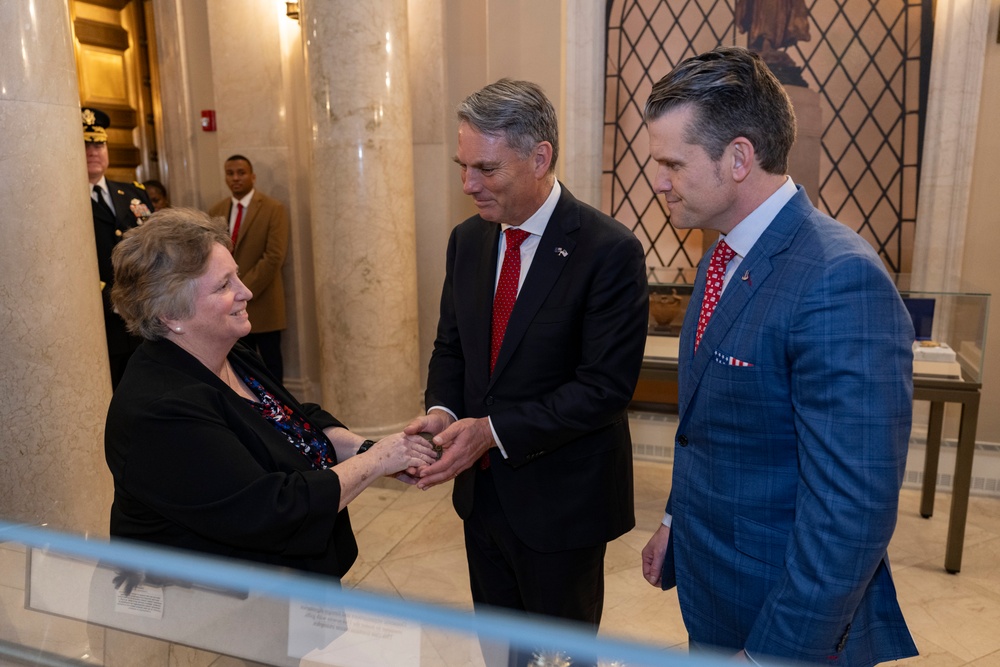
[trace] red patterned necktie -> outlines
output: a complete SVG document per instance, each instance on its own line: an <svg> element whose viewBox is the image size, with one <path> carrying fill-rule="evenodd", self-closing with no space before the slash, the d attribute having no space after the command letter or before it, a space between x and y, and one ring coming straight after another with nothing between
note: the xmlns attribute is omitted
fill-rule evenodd
<svg viewBox="0 0 1000 667"><path fill-rule="evenodd" d="M520 246L531 234L523 230L511 227L505 231L506 241L506 247L499 280L497 285L493 307L491 334L490 372L492 373L495 366L511 312L517 296L521 265L520 254Z"/></svg>
<svg viewBox="0 0 1000 667"><path fill-rule="evenodd" d="M717 245L711 257L706 277L705 291L697 328L695 342L695 350L696 352L708 323L718 303L722 290L727 265L732 260L736 253L724 240L720 240Z"/></svg>
<svg viewBox="0 0 1000 667"><path fill-rule="evenodd" d="M244 207L241 203L237 203L237 215L234 223L231 238L234 251L235 249L236 243L241 222L243 214Z"/></svg>
<svg viewBox="0 0 1000 667"><path fill-rule="evenodd" d="M512 227L505 230L506 248L494 300L492 317L491 338L490 372L493 373L512 309L517 297L521 263L520 258L520 246L530 236L529 232ZM489 450L480 457L479 468L486 471L490 466Z"/></svg>

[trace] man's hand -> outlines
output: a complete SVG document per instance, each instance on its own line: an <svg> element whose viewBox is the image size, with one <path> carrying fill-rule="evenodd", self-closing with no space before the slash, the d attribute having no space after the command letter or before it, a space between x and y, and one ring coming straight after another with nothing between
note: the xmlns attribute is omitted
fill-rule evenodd
<svg viewBox="0 0 1000 667"><path fill-rule="evenodd" d="M474 419L466 418L454 423L433 437L433 443L443 448L441 459L434 464L421 468L418 472L419 480L417 484L418 488L426 489L451 479L477 462L486 451L495 444L487 418Z"/></svg>
<svg viewBox="0 0 1000 667"><path fill-rule="evenodd" d="M652 536L642 551L642 558L643 576L652 586L661 587L662 568L671 528L661 525Z"/></svg>
<svg viewBox="0 0 1000 667"><path fill-rule="evenodd" d="M425 415L414 418L402 431L408 435L417 435L423 433L428 433L432 435L437 435L443 431L455 421L450 414L442 410L437 409L433 409Z"/></svg>
<svg viewBox="0 0 1000 667"><path fill-rule="evenodd" d="M397 473L389 476L395 479L408 485L414 485L418 481L417 478L412 475L407 471L402 471ZM411 470L416 470L416 468Z"/></svg>
<svg viewBox="0 0 1000 667"><path fill-rule="evenodd" d="M404 428L403 433L410 435L436 436L456 421L451 414L443 410L437 409L432 409L427 414L416 417ZM412 485L419 481L419 468L413 467L402 472L403 476L396 476L399 480ZM443 459L443 451L438 457Z"/></svg>

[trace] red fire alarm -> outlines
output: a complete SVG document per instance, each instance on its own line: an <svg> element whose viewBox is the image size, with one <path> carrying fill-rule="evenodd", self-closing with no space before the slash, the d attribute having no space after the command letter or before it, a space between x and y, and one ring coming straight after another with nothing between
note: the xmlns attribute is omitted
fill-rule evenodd
<svg viewBox="0 0 1000 667"><path fill-rule="evenodd" d="M216 132L216 118L214 110L201 110L201 125L204 132Z"/></svg>

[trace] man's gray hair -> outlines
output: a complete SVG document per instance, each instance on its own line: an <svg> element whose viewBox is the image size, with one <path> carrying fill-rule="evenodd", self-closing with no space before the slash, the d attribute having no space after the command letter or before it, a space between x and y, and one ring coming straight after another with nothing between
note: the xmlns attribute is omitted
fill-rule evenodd
<svg viewBox="0 0 1000 667"><path fill-rule="evenodd" d="M552 158L548 171L554 171L558 155L558 125L557 116L553 106L540 87L535 83L504 78L468 96L456 109L459 122L466 122L481 134L504 137L510 147L525 159L541 141L548 141L552 147Z"/></svg>

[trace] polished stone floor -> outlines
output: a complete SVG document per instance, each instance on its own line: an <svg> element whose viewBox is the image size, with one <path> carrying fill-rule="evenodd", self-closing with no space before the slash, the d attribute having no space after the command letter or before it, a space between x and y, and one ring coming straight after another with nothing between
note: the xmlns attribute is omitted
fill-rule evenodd
<svg viewBox="0 0 1000 667"><path fill-rule="evenodd" d="M919 517L919 490L902 489L898 526L889 550L901 606L921 655L901 663L912 667L1000 667L1000 496L971 497L961 573L946 574L943 565L950 501L949 493L937 494L934 518ZM451 506L449 483L425 492L382 478L350 504L361 555L343 585L405 599L438 603L465 610L471 609L461 523ZM609 545L606 561L606 596L601 635L653 645L664 654L663 666L682 662L687 640L674 593L653 588L641 577L640 552L654 528L658 525L669 489L671 468L664 443L669 443L674 429L669 420L633 414L632 429L637 453L661 458L634 462L637 527ZM36 648L80 661L71 663L127 667L138 665L173 667L260 667L243 650L232 650L230 635L220 630L206 643L191 637L173 644L118 630L106 630L74 620L82 616L49 614L26 609L26 554L22 545L0 541L0 647ZM420 610L417 642L397 652L393 658L350 663L372 667L484 667L482 653L476 637L438 629ZM168 615L174 625L187 607L180 603L191 595L182 587L167 587ZM70 594L69 579L55 587L54 599L87 599L87 594ZM205 593L199 602L230 609L228 597ZM265 618L288 629L288 610ZM229 612L221 613L208 627L224 627ZM345 664L305 659L301 666ZM0 667L25 661L6 662L0 649ZM243 659L212 652L220 649Z"/></svg>
<svg viewBox="0 0 1000 667"><path fill-rule="evenodd" d="M912 667L1000 666L1000 498L972 497L970 504L962 571L955 576L944 572L943 565L950 495L938 494L934 517L928 520L918 516L919 492L908 488L902 491L897 529L889 550L901 606L921 655L901 663ZM450 484L423 492L390 480L382 480L351 503L352 522L358 537L361 557L346 578L344 584L413 600L426 600L471 609L461 525L450 504ZM640 551L659 522L669 489L670 463L635 461L636 528L609 545L606 563L606 599L601 634L684 650L686 637L674 592L663 592L648 585L641 576Z"/></svg>

